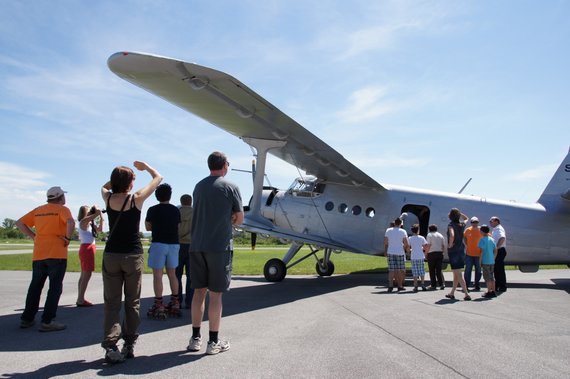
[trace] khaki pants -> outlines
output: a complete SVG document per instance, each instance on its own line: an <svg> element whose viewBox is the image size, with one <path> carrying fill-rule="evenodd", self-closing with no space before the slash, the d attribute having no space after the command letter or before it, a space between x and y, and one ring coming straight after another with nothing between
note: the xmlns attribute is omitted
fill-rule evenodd
<svg viewBox="0 0 570 379"><path fill-rule="evenodd" d="M141 284L144 261L143 254L126 254L104 253L102 268L102 274L104 290L104 339L101 345L105 348L110 347L116 344L120 338L123 338L127 344L134 344L138 336L137 330L140 324L140 306ZM120 317L123 289L124 288L125 297L124 301L125 319L121 322Z"/></svg>

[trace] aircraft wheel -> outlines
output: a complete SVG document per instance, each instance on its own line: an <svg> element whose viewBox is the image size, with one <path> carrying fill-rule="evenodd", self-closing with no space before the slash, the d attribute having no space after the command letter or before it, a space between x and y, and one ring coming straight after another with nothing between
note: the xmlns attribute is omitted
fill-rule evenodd
<svg viewBox="0 0 570 379"><path fill-rule="evenodd" d="M267 261L264 267L264 275L266 280L270 282L280 282L285 278L287 269L285 264L281 259L274 258Z"/></svg>
<svg viewBox="0 0 570 379"><path fill-rule="evenodd" d="M316 263L315 269L316 267L316 272L321 276L331 276L334 272L335 267L332 261L329 261L326 269L324 271L321 266L323 263L323 259L319 259L319 261L320 262Z"/></svg>

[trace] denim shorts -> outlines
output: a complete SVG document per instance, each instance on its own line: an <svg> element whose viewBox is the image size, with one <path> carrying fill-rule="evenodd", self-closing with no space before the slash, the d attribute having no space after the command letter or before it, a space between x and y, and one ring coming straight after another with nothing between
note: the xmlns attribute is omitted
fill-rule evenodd
<svg viewBox="0 0 570 379"><path fill-rule="evenodd" d="M459 251L455 252L448 252L449 258L449 262L452 270L455 269L463 269L465 265L465 255L462 251Z"/></svg>
<svg viewBox="0 0 570 379"><path fill-rule="evenodd" d="M178 264L179 248L179 244L169 244L161 243L155 242L157 243L152 243L149 249L148 262L148 266L153 269L161 269L165 268L169 269L173 269L177 268Z"/></svg>

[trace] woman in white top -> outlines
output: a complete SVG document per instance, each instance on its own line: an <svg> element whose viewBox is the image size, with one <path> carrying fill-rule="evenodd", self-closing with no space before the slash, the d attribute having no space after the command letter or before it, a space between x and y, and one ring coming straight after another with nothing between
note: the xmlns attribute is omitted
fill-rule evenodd
<svg viewBox="0 0 570 379"><path fill-rule="evenodd" d="M78 284L78 295L76 303L77 307L88 307L94 305L84 298L88 283L95 268L95 260L96 248L95 239L98 233L102 231L103 227L103 218L101 217L102 211L95 206L90 207L86 205L80 207L78 215L79 227L79 238L81 243L79 251L79 256L81 267L81 272ZM95 221L99 216L99 221L97 224Z"/></svg>

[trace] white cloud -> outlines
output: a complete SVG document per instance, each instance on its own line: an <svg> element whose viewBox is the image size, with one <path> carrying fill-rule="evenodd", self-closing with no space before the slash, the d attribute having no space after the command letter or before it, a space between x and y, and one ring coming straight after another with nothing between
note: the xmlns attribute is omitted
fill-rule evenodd
<svg viewBox="0 0 570 379"><path fill-rule="evenodd" d="M45 195L47 188L46 179L51 176L47 173L39 171L15 164L4 162L0 162L0 219L9 218L16 219L22 216L26 212L32 209L45 201Z"/></svg>
<svg viewBox="0 0 570 379"><path fill-rule="evenodd" d="M349 97L348 105L337 113L337 117L344 123L354 123L373 120L378 118L386 114L399 110L401 106L393 102L386 99L387 88L379 86L368 86L354 91Z"/></svg>
<svg viewBox="0 0 570 379"><path fill-rule="evenodd" d="M528 181L532 181L538 179L545 179L551 177L555 171L558 165L552 164L544 165L529 169L516 173L514 173L509 176L511 180L519 181L521 182Z"/></svg>

